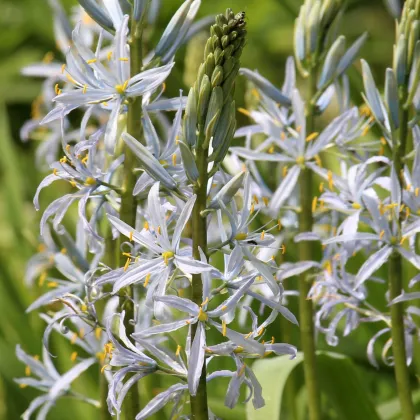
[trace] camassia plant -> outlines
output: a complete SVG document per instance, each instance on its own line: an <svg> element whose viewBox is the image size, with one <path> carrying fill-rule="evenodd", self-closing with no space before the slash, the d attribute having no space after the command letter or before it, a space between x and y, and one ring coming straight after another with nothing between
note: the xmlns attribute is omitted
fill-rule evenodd
<svg viewBox="0 0 420 420"><path fill-rule="evenodd" d="M420 106L420 0L407 0L397 24L393 66L386 70L385 93L381 97L367 62L362 60L365 105L359 108L351 104L348 72L368 36L363 34L350 46L339 32L344 13L344 0L305 0L296 19L294 34L295 57L287 59L286 80L280 90L255 70L241 68L240 59L248 38L246 13L231 11L194 22L202 0L184 0L155 44L152 35L160 5L159 0L79 0L74 31L58 0L51 0L57 44L66 62L46 61L26 67L23 74L45 78L42 94L34 104L33 117L22 129L22 138L44 138L36 154L39 169L51 168L35 194L34 204L38 210L40 190L59 180L64 194L49 204L40 217L41 251L28 262L27 284L37 281L44 292L27 310L44 309L41 318L46 322L41 359L30 356L18 345L17 357L26 364L26 377L16 379L22 388L30 386L42 391L22 417L44 419L59 398L72 397L98 407L102 419L190 418L196 420L217 418L210 404L212 382L228 383L224 403L230 409L245 401L258 410L266 405L257 369L274 357L302 360L309 420L325 419L316 331L323 333L329 346L337 346L339 334L348 335L365 321L384 325L366 344L368 360L378 368L374 345L380 336L390 336L382 351L384 363L394 367L402 420L415 419L409 366L419 334L415 317L420 315L418 291L406 292L405 287L417 287L418 274L404 285L403 273L419 268L420 132L417 124ZM174 67L178 49L199 32L210 28L210 35L202 51L202 62L188 96L165 97L166 81ZM236 129L235 83L240 74L247 78L253 100L248 110L240 109L252 124ZM72 367L64 373L57 369L50 340L57 334L70 341ZM300 327L300 343L282 343L269 334L279 317ZM73 383L88 370L98 370L97 395L81 395ZM386 311L369 301L369 281L383 283ZM299 295L299 319L286 307L287 298ZM261 162L278 167L280 176L272 182ZM365 259L355 274L347 267L357 253ZM389 268L386 282L374 274L383 264ZM288 248L298 247L298 259L288 259ZM388 7L398 16L399 3L388 1ZM246 139L244 145L230 146L234 137ZM77 217L73 227L71 216L77 206ZM332 116L333 103L339 111Z"/></svg>

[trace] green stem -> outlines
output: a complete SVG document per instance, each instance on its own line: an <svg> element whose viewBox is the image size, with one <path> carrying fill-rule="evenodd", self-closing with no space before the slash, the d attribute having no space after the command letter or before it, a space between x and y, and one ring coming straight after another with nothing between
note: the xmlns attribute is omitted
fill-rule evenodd
<svg viewBox="0 0 420 420"><path fill-rule="evenodd" d="M207 167L207 151L201 147L202 141L199 141L196 153L196 158L199 175L199 180L195 188L195 193L197 197L193 210L192 223L193 255L195 259L200 260L200 256L199 247L206 255L207 251L207 233L206 218L200 214L206 209L208 176ZM208 408L206 382L206 367L204 363L196 395L190 397L191 403L191 414L193 420L208 420ZM200 273L192 276L192 300L200 306L203 299L202 295L203 291L201 277ZM191 339L193 342L196 332L197 324L191 325Z"/></svg>
<svg viewBox="0 0 420 420"><path fill-rule="evenodd" d="M401 407L401 415L402 420L414 420L415 415L411 392L409 372L407 364L405 342L404 319L404 307L403 303L397 303L390 306L391 318L391 333L393 346L394 370L398 395ZM393 147L393 165L397 174L401 179L401 174L409 130L408 125L409 115L408 111L401 107L400 112L399 145L397 144L395 136ZM389 259L389 299L391 301L401 294L403 287L403 264L401 255L395 250ZM406 91L401 95L405 100L407 93ZM398 224L402 225L400 219Z"/></svg>
<svg viewBox="0 0 420 420"><path fill-rule="evenodd" d="M127 145L124 145L124 155L123 180L120 215L121 220L131 226L135 226L136 216L136 202L133 193L136 177L133 171L134 167L135 157ZM139 73L142 67L142 42L141 29L134 20L132 23L130 45L130 75L131 77ZM142 136L141 115L142 110L141 105L141 97L137 97L128 105L127 128L127 132L135 138L140 141ZM134 332L134 326L131 322L134 318L133 287L130 286L125 289L120 303L125 312L124 324L128 337ZM125 398L123 408L126 420L130 420L134 419L140 410L140 404L138 390L138 386L133 386L128 392Z"/></svg>
<svg viewBox="0 0 420 420"><path fill-rule="evenodd" d="M414 420L415 416L411 393L409 373L407 365L404 331L404 307L401 303L391 305L391 318L392 324L391 333L393 345L394 369L398 395L401 407L401 420ZM389 287L390 301L401 294L402 286L402 259L400 253L394 252L391 256L389 262Z"/></svg>
<svg viewBox="0 0 420 420"><path fill-rule="evenodd" d="M320 389L317 381L316 362L316 349L314 333L314 321L313 302L307 298L311 285L310 271L299 276L299 305L301 344L304 355L303 368L304 366L305 383L308 395L308 407L310 420L321 420ZM299 180L300 199L299 228L299 232L311 232L313 227L312 202L313 193L312 188L312 174L311 170L307 168L303 168ZM314 72L308 76L309 87L306 129L308 135L314 131L314 116L315 110L311 100L316 92L316 78ZM314 246L312 242L302 240L299 244L299 257L300 261L314 260Z"/></svg>

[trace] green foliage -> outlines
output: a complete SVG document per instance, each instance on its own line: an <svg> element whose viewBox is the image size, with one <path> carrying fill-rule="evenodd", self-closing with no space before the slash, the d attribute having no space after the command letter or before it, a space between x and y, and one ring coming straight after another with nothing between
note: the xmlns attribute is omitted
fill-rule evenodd
<svg viewBox="0 0 420 420"><path fill-rule="evenodd" d="M329 413L327 418L347 420L354 419L379 420L378 414L355 365L349 358L341 354L328 352L317 352L317 361L318 375L322 393L325 398L325 406L324 411ZM295 359L290 360L288 356L284 356L257 361L253 366L254 371L262 386L264 397L266 401L266 406L259 410L254 410L251 403L247 403L248 420L279 419L283 403L284 392L289 379L303 362L303 354L299 353ZM297 392L294 396L298 399L301 395ZM294 400L294 404L299 404Z"/></svg>
<svg viewBox="0 0 420 420"><path fill-rule="evenodd" d="M23 282L26 260L36 252L39 216L32 207L32 197L43 174L38 174L34 164L34 144L22 144L19 139L19 129L30 116L30 104L39 93L41 81L22 77L19 72L22 66L41 60L48 51L55 51L51 14L46 0L2 0L0 18L0 282L0 419L18 419L36 393L29 389L22 390L13 382L13 378L24 375L24 367L15 359L15 344L20 343L25 350L32 354L40 353L43 324L35 314L26 315L24 310L37 295L37 285L30 289ZM326 405L338 419L374 419L395 420L399 419L399 407L396 399L392 373L386 368L377 371L367 364L365 353L367 341L373 334L372 326L362 326L356 333L342 341L336 350L347 357L322 353L318 356ZM249 39L242 61L243 67L256 68L276 85L281 84L285 59L292 53L292 38L293 24L300 2L293 0L214 0L203 2L199 15L204 16L229 7L247 12ZM349 0L349 11L343 23L342 31L352 41L363 31L369 31L369 39L360 56L369 58L373 71L382 74L382 70L391 60L394 32L393 21L384 9L382 0ZM276 419L280 413L280 406L284 405L285 420L291 418L288 394L292 377L296 386L292 388L297 418L304 419L305 392L299 390L302 379L300 370L301 356L293 361L283 358L269 359L256 362L254 366L266 392L267 407L258 412L248 410L249 420ZM96 411L84 404L66 401L60 403L51 413L50 418L64 420L72 418L87 420L97 418ZM169 95L177 96L179 87L190 88L191 80L182 76L184 65L194 75L198 64L184 61L185 47L177 58L177 65L168 83ZM211 388L209 404L212 410L223 419L245 419L245 412L240 407L230 411L223 404L225 386ZM159 38L163 24L179 5L177 1L166 0L153 37ZM70 345L62 340L53 344L60 365L69 363ZM357 66L350 71L354 102L360 104L361 78ZM76 384L90 396L95 396L98 372L92 372L88 381ZM245 83L243 79L238 81L235 96L237 106L243 106ZM279 340L285 332L277 323L269 327L269 333ZM373 285L370 291L373 300L382 298L383 294L378 285ZM63 186L58 184L42 194L53 196ZM77 3L73 0L62 0L67 11ZM291 343L298 345L297 329L291 332ZM420 405L420 393L413 396L418 409ZM245 117L238 114L238 126L243 125ZM289 249L290 260L296 258L295 250ZM354 258L354 272L360 265L360 260ZM196 54L189 53L185 59L194 61ZM378 407L375 415L372 402ZM159 388L169 385L162 381Z"/></svg>

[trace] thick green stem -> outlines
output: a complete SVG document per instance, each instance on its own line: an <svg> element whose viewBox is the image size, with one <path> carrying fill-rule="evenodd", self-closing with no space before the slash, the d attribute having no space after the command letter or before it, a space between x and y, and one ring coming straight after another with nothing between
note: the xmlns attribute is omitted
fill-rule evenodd
<svg viewBox="0 0 420 420"><path fill-rule="evenodd" d="M397 303L390 306L391 316L391 333L393 346L394 368L398 396L400 401L401 409L401 420L414 420L415 415L411 392L409 372L407 364L405 342L404 319L404 307L403 303ZM394 137L393 154L393 165L397 174L401 179L401 174L409 130L408 125L409 116L407 110L401 108L400 115L399 145ZM401 294L403 287L403 275L402 256L395 250L389 259L389 299L391 301ZM406 93L405 91L402 98L406 99Z"/></svg>
<svg viewBox="0 0 420 420"><path fill-rule="evenodd" d="M400 401L401 409L401 420L414 420L415 416L413 402L412 402L409 372L407 365L404 331L404 308L402 304L391 305L391 316L392 326L391 331L393 346L394 368L398 396ZM389 261L389 296L391 300L400 295L402 290L402 259L400 253L394 252Z"/></svg>
<svg viewBox="0 0 420 420"><path fill-rule="evenodd" d="M200 249L207 254L207 234L206 217L200 214L206 209L208 176L207 167L207 150L202 149L200 141L197 149L196 158L199 175L199 180L195 190L197 197L193 210L192 223L193 255L195 259L200 260ZM191 405L191 414L193 420L208 420L207 390L206 383L206 367L204 363L196 395L190 397ZM192 299L197 305L201 305L203 298L202 294L203 290L202 285L201 274L193 275L192 282ZM191 340L193 340L196 333L197 324L193 324L191 328Z"/></svg>
<svg viewBox="0 0 420 420"><path fill-rule="evenodd" d="M121 203L120 216L121 220L131 226L135 226L136 216L136 203L133 191L136 181L136 177L133 171L134 167L135 156L126 144L124 146L124 155L125 157L123 171L123 190L121 198ZM142 67L142 45L141 28L139 28L137 22L133 21L131 30L130 51L130 75L131 77L139 73ZM142 136L141 117L141 98L137 97L128 105L127 128L127 132L135 138L140 141ZM129 286L123 292L124 296L121 299L121 306L125 311L125 316L124 323L127 335L130 336L134 331L134 324L131 322L134 318L133 287ZM134 419L140 410L140 406L139 395L137 386L133 386L128 392L125 398L123 408L126 420L130 420Z"/></svg>
<svg viewBox="0 0 420 420"><path fill-rule="evenodd" d="M316 349L314 333L314 317L312 301L307 298L311 285L310 271L299 276L299 305L301 344L304 355L303 368L304 366L305 383L308 395L308 407L310 420L321 420L321 415L320 392L317 380L316 363ZM312 202L313 193L312 188L312 172L307 168L303 168L299 180L300 200L299 227L300 232L311 232L313 227ZM316 90L316 76L310 75L308 79L309 87L306 128L307 134L311 134L314 130L314 116L315 110L311 100L315 94ZM314 260L314 247L313 242L305 241L299 242L299 257L300 261Z"/></svg>

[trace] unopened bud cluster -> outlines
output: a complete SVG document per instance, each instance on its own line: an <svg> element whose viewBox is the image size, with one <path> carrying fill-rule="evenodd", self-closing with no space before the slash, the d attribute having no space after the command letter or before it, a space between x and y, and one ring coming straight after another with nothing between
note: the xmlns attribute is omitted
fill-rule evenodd
<svg viewBox="0 0 420 420"><path fill-rule="evenodd" d="M225 14L221 14L216 17L216 22L211 28L211 35L206 44L204 56L204 61L200 66L197 79L194 85L190 90L183 125L183 137L190 150L194 148L201 147L205 149L209 148L210 141L213 137L212 147L213 153L210 159L218 163L222 161L227 152L229 144L236 127L235 112L235 103L233 99L234 83L240 67L240 58L245 42L246 31L243 11L235 15L229 8Z"/></svg>

